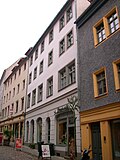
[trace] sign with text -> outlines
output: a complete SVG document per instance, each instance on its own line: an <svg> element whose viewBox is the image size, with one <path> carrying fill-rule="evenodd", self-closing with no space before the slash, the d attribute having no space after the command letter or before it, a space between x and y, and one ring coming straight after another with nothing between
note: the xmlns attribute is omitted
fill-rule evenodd
<svg viewBox="0 0 120 160"><path fill-rule="evenodd" d="M21 149L22 147L22 142L21 138L16 138L16 143L15 148L17 149Z"/></svg>
<svg viewBox="0 0 120 160"><path fill-rule="evenodd" d="M50 158L50 152L49 145L44 145L46 144L42 145L42 157L45 158Z"/></svg>

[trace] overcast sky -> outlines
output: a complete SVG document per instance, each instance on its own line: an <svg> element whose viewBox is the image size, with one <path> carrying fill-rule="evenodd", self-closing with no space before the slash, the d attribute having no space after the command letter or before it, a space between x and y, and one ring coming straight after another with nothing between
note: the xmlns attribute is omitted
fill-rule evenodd
<svg viewBox="0 0 120 160"><path fill-rule="evenodd" d="M33 47L43 33L51 22L62 7L66 2L68 0L0 0L0 78L1 78L3 71L16 61L19 58L24 56L25 52L31 47Z"/></svg>

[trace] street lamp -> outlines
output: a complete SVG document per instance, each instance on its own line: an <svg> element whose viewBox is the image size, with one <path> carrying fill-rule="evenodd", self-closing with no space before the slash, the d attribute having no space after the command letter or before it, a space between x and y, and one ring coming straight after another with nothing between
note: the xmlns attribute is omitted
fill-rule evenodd
<svg viewBox="0 0 120 160"><path fill-rule="evenodd" d="M78 98L75 96L71 96L71 97L66 100L68 100L68 104L65 106L67 106L69 110L73 112L74 122L74 141L75 149L74 147L75 151L75 160L77 156L76 140L76 120L75 111L78 111L79 112L78 102ZM69 145L69 144L68 143L68 145Z"/></svg>

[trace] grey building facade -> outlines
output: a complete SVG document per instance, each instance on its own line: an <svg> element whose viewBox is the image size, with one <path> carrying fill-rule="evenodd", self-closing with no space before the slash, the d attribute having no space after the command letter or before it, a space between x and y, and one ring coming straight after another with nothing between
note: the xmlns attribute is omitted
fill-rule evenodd
<svg viewBox="0 0 120 160"><path fill-rule="evenodd" d="M78 40L78 87L79 101L81 121L81 125L82 145L83 148L88 147L89 144L92 145L91 157L95 158L98 160L116 160L120 159L120 149L119 145L120 131L120 0L93 0L89 8L78 18L76 22L77 26Z"/></svg>

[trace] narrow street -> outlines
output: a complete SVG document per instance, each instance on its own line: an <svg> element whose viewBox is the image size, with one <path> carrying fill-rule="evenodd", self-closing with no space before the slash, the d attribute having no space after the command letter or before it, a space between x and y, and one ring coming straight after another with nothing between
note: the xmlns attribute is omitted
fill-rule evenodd
<svg viewBox="0 0 120 160"><path fill-rule="evenodd" d="M0 160L38 160L38 158L28 154L14 149L14 148L6 146L0 146Z"/></svg>

